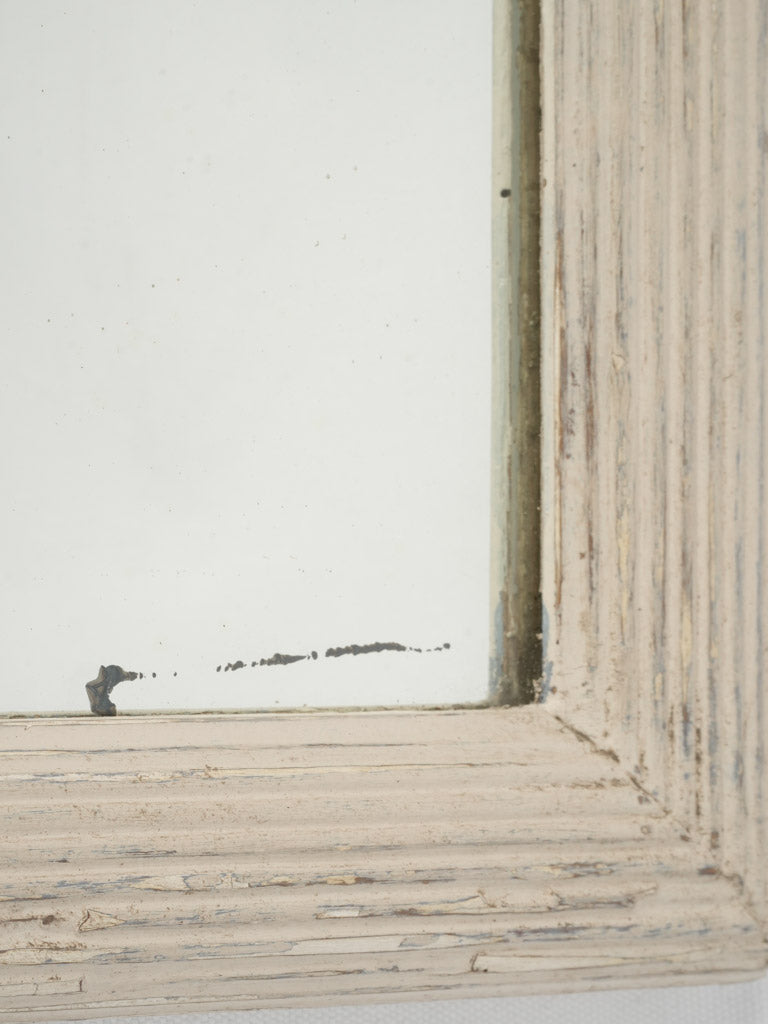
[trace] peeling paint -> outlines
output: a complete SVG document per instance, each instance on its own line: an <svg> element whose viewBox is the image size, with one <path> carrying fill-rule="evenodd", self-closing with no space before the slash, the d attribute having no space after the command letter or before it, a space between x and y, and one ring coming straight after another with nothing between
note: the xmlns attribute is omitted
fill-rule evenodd
<svg viewBox="0 0 768 1024"><path fill-rule="evenodd" d="M94 910L86 910L83 915L78 925L78 932L95 931L118 926L125 923L124 920L114 915Z"/></svg>

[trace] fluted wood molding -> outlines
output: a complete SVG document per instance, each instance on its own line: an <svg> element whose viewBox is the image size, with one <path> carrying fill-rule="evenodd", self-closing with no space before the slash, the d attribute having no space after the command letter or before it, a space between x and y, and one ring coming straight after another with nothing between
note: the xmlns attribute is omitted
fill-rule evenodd
<svg viewBox="0 0 768 1024"><path fill-rule="evenodd" d="M766 480L766 210L768 5L544 0L542 14L542 591L545 668L539 705L463 710L0 720L0 1021L19 1022L203 1010L409 1000L742 980L764 972L768 955L765 850Z"/></svg>

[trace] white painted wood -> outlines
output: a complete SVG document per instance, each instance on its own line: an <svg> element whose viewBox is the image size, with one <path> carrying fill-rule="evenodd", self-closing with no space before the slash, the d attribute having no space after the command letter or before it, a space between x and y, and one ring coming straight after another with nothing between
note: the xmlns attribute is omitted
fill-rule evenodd
<svg viewBox="0 0 768 1024"><path fill-rule="evenodd" d="M556 3L546 7L548 81L544 249L547 467L545 551L548 640L545 688L552 711L614 752L642 786L709 845L714 861L743 885L745 899L762 921L766 919L765 718L767 517L765 487L768 444L766 337L767 142L766 5L755 0L736 5Z"/></svg>
<svg viewBox="0 0 768 1024"><path fill-rule="evenodd" d="M16 1022L194 1010L449 998L746 979L764 971L767 959L764 715L767 386L764 354L766 201L765 52L767 10L756 0L722 8L552 0L544 5L544 277L545 585L547 664L541 707L449 711L0 721L0 812L6 845L0 881L0 1019Z"/></svg>
<svg viewBox="0 0 768 1024"><path fill-rule="evenodd" d="M596 753L542 707L455 712L208 716L112 720L92 719L4 721L1 725L3 797L0 826L14 841L0 880L0 917L3 927L0 1018L14 1021L186 1010L522 992L684 980L704 970L722 979L751 977L764 963L763 936L707 853L610 758Z"/></svg>

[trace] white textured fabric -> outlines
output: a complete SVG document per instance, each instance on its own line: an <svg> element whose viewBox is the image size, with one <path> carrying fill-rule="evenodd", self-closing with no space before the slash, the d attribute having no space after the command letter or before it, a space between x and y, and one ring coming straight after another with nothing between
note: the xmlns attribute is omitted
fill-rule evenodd
<svg viewBox="0 0 768 1024"><path fill-rule="evenodd" d="M389 1005L332 1007L307 1010L266 1010L131 1018L123 1024L519 1024L671 1024L768 1024L768 980L767 976L759 981L736 985L669 988L499 999L424 1002ZM89 1024L116 1024L121 1018L101 1018Z"/></svg>

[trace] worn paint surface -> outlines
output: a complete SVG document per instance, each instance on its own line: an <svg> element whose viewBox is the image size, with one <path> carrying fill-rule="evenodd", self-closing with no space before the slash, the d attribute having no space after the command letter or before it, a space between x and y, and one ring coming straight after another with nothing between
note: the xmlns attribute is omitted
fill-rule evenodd
<svg viewBox="0 0 768 1024"><path fill-rule="evenodd" d="M607 5L588 0L555 0L544 14L544 194L545 562L547 701L544 707L429 713L216 716L0 722L2 762L0 821L8 840L0 877L0 1014L12 1022L154 1012L387 1001L735 980L758 975L766 965L764 705L765 454L768 449L764 347L766 209L764 83L768 12L755 0L719 11L705 5Z"/></svg>
<svg viewBox="0 0 768 1024"><path fill-rule="evenodd" d="M692 980L705 970L720 979L750 977L765 961L762 932L739 902L736 884L721 874L708 853L612 759L595 751L540 707L459 712L268 715L0 721L0 827L8 838L0 878L0 1019L15 1022L189 1010L486 995Z"/></svg>
<svg viewBox="0 0 768 1024"><path fill-rule="evenodd" d="M762 922L768 917L765 778L768 507L765 502L768 455L767 263L768 7L757 0L736 4L653 3L608 5L590 0L561 0L548 6L545 24L544 265L545 583L548 701L555 712L601 747L610 747L643 787L709 847L714 865L742 880L745 899Z"/></svg>

